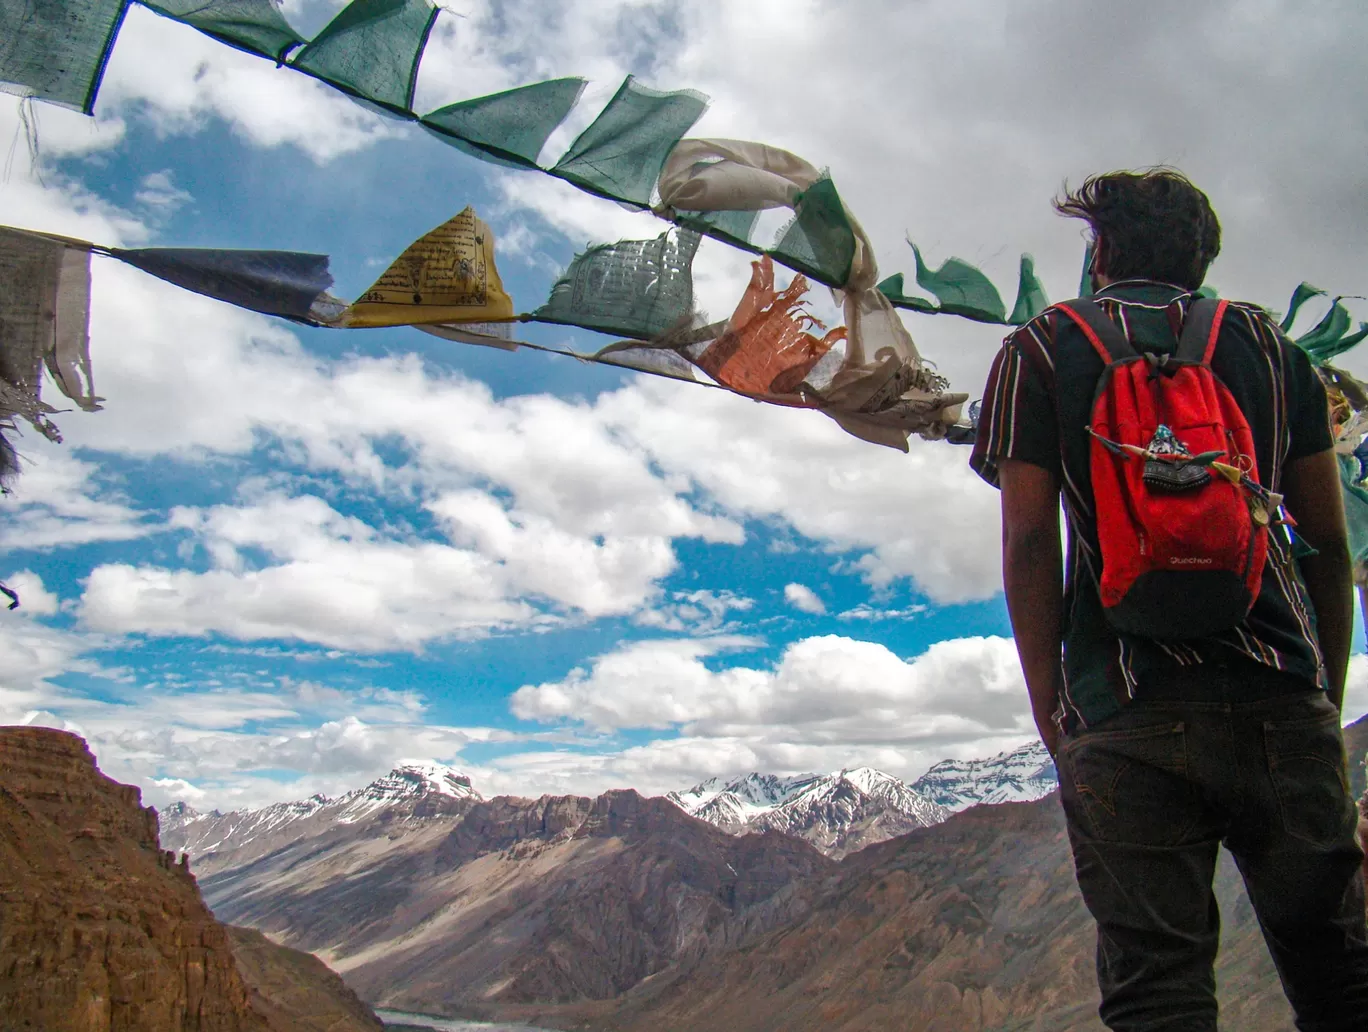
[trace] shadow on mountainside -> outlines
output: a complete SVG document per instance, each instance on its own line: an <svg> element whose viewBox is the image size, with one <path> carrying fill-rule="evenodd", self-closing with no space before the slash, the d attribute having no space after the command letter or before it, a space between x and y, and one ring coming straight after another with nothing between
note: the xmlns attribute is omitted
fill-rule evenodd
<svg viewBox="0 0 1368 1032"><path fill-rule="evenodd" d="M979 807L833 862L799 840L774 832L735 837L664 802L628 791L587 798L465 800L423 820L398 807L276 847L237 866L221 864L202 881L219 916L261 928L288 944L318 952L372 1004L402 1010L567 1028L705 1032L859 1032L910 1028L975 1032L1102 1030L1095 1014L1094 927L1079 898L1057 798ZM1291 1029L1290 1016L1238 874L1224 855L1215 885L1224 923L1218 974L1223 1028L1251 1032ZM1345 728L1354 792L1363 793L1368 720Z"/></svg>

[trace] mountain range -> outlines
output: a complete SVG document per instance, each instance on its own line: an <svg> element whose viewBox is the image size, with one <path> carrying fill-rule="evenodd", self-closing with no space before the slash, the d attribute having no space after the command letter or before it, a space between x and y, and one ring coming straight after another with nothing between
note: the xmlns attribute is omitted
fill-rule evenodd
<svg viewBox="0 0 1368 1032"><path fill-rule="evenodd" d="M304 800L278 803L255 809L202 813L182 802L173 803L159 812L160 831L168 847L196 858L196 871L241 863L298 839L309 837L331 827L345 827L400 807L406 818L420 820L464 813L466 802L481 799L464 773L443 765L404 765L361 788L332 799L320 794ZM207 868L203 857L214 856Z"/></svg>
<svg viewBox="0 0 1368 1032"><path fill-rule="evenodd" d="M715 778L663 797L687 813L733 835L773 829L806 840L828 856L839 857L918 828L939 824L955 812L976 804L1035 800L1056 788L1054 768L1043 747L1036 741L991 758L967 761L947 760L936 764L912 784L868 766L822 774L777 775L754 772L726 780ZM404 820L460 816L469 802L482 800L466 774L443 765L405 765L367 785L334 799L321 795L254 809L202 813L184 803L174 803L160 811L161 833L168 846L196 857L196 869L203 873L242 863L301 837L312 837L329 827L353 824L379 814L401 812Z"/></svg>
<svg viewBox="0 0 1368 1032"><path fill-rule="evenodd" d="M444 768L402 768L355 793L237 814L198 814L184 806L164 814L164 843L201 843L191 862L214 914L324 959L368 1004L399 1010L549 1027L650 1032L672 1027L698 1032L865 1032L908 1027L976 1032L1097 1032L1093 928L1079 896L1057 799L1036 797L1053 786L1053 769L1033 745L988 760L943 762L909 785L867 767L803 776L748 775L650 799L629 790L600 795L481 799L464 776ZM1271 1032L1290 1028L1290 1016L1237 871L1226 861L1216 881L1224 933L1217 969L1224 1028ZM1363 792L1368 720L1345 730L1354 790ZM900 821L921 823L910 831L856 849L860 836L887 832Z"/></svg>
<svg viewBox="0 0 1368 1032"><path fill-rule="evenodd" d="M794 886L825 877L835 863L801 840L774 831L734 836L690 817L668 801L622 790L591 798L567 796L459 800L460 811L417 817L414 800L391 801L350 824L295 821L299 837L261 853L257 842L200 857L197 867L206 898L220 919L259 929L277 942L317 954L373 1005L407 1011L479 1015L499 1006L613 999L643 980L721 945L739 926L771 926Z"/></svg>
<svg viewBox="0 0 1368 1032"><path fill-rule="evenodd" d="M668 794L666 798L691 815L732 833L774 829L805 839L829 856L842 857L878 842L943 822L953 813L977 804L1035 800L1054 790L1057 780L1052 761L1040 743L1034 742L991 758L967 761L948 760L938 763L910 785L894 776L870 767L843 769L829 774L775 775L755 772L724 781L715 777L686 790Z"/></svg>
<svg viewBox="0 0 1368 1032"><path fill-rule="evenodd" d="M274 941L318 954L372 1004L402 1009L494 1016L509 1008L614 1000L644 980L671 971L792 918L793 901L834 872L836 860L860 846L945 820L951 811L895 777L867 768L797 776L750 775L664 797L645 798L629 790L590 797L482 798L466 775L442 766L406 766L335 800L322 796L250 810L201 813L182 803L167 807L159 817L163 844L189 855L206 897L220 919L262 930ZM959 803L981 789L1037 794L1042 785L1025 783L1015 752L975 766L979 776L956 781ZM728 820L716 820L730 798L746 801ZM950 784L958 768L941 765L936 784ZM1000 778L983 777L981 769L1002 769ZM714 819L695 819L689 808L702 810Z"/></svg>

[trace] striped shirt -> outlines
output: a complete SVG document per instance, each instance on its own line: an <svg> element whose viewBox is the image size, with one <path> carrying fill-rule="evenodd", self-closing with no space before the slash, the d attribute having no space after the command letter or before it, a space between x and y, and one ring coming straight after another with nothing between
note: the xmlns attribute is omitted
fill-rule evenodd
<svg viewBox="0 0 1368 1032"><path fill-rule="evenodd" d="M993 365L985 390L971 467L996 487L1000 459L1020 459L1058 474L1068 528L1068 553L1065 575L1062 714L1066 731L1097 723L1162 679L1205 662L1230 662L1232 652L1310 684L1325 684L1313 613L1285 528L1273 528L1260 594L1244 623L1226 633L1189 642L1164 643L1115 631L1104 616L1097 584L1101 566L1091 484L1088 426L1102 361L1071 321L1051 309L1007 337ZM1260 483L1277 492L1285 464L1332 447L1325 391L1306 354L1284 336L1270 317L1256 305L1229 304L1212 364L1214 374L1231 390L1253 432ZM1127 334L1138 350L1171 354L1193 295L1176 286L1134 279L1113 284L1092 298Z"/></svg>

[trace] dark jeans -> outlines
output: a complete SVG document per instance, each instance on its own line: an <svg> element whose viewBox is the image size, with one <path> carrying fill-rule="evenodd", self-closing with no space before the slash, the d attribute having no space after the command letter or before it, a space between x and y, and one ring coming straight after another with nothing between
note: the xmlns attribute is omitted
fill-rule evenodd
<svg viewBox="0 0 1368 1032"><path fill-rule="evenodd" d="M1224 841L1238 866L1301 1032L1368 1030L1368 956L1360 850L1355 840L1356 810L1348 789L1339 715L1322 691L1266 696L1298 686L1269 677L1221 668L1203 674L1202 694L1188 686L1138 699L1117 715L1063 740L1058 759L1062 798L1082 896L1098 924L1097 964L1103 1021L1113 1030L1215 1032L1218 1020L1213 968L1219 939L1219 916L1212 885L1219 848Z"/></svg>

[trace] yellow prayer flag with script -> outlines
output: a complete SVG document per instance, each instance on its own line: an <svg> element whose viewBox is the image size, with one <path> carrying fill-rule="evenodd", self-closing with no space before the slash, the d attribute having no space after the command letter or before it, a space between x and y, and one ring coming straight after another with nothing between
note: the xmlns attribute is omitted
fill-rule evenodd
<svg viewBox="0 0 1368 1032"><path fill-rule="evenodd" d="M339 319L340 326L373 327L446 323L510 321L515 317L512 299L504 290L495 265L493 234L470 206L410 245L383 274Z"/></svg>

